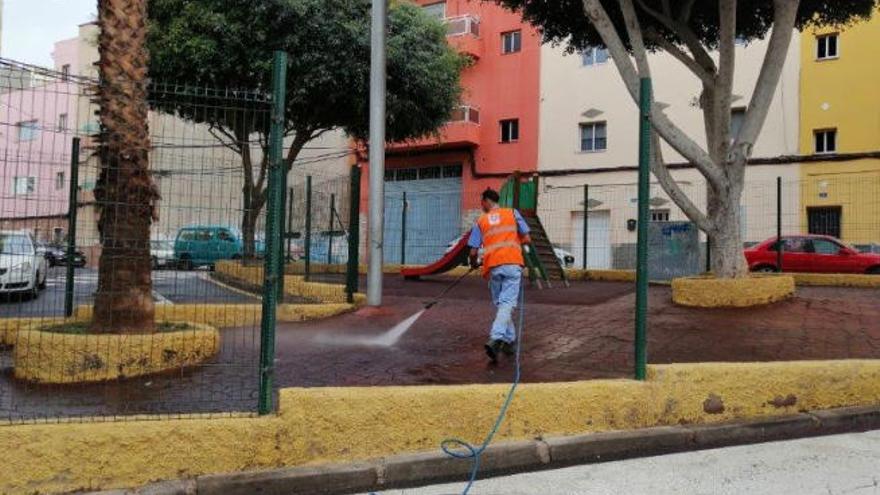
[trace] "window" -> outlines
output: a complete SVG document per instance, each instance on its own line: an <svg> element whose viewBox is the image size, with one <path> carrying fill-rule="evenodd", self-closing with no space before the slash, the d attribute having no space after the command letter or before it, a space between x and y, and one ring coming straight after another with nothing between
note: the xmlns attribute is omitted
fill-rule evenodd
<svg viewBox="0 0 880 495"><path fill-rule="evenodd" d="M65 173L63 172L57 172L55 178L55 189L57 190L61 190L64 188L65 182Z"/></svg>
<svg viewBox="0 0 880 495"><path fill-rule="evenodd" d="M36 177L14 177L13 183L12 194L15 196L23 196L32 194L35 190Z"/></svg>
<svg viewBox="0 0 880 495"><path fill-rule="evenodd" d="M63 113L59 115L58 122L57 130L60 132L66 131L68 128L68 115L67 113Z"/></svg>
<svg viewBox="0 0 880 495"><path fill-rule="evenodd" d="M730 137L731 143L737 138L742 127L745 117L746 113L746 109L741 107L742 108L735 108L731 110L730 129Z"/></svg>
<svg viewBox="0 0 880 495"><path fill-rule="evenodd" d="M838 58L838 34L834 33L817 37L817 59L822 60Z"/></svg>
<svg viewBox="0 0 880 495"><path fill-rule="evenodd" d="M444 2L429 4L422 7L423 11L430 16L443 20L446 16L446 3Z"/></svg>
<svg viewBox="0 0 880 495"><path fill-rule="evenodd" d="M225 231L220 230L218 234L218 239L222 241L233 242L234 242L234 239L230 233L226 231Z"/></svg>
<svg viewBox="0 0 880 495"><path fill-rule="evenodd" d="M670 219L670 210L666 209L662 209L658 210L651 210L650 213L652 222L668 222Z"/></svg>
<svg viewBox="0 0 880 495"><path fill-rule="evenodd" d="M455 108L454 108L450 117L450 122L471 122L477 124L480 122L480 117L479 110L475 108L467 106L460 106Z"/></svg>
<svg viewBox="0 0 880 495"><path fill-rule="evenodd" d="M606 123L601 122L599 123L586 123L580 125L581 152L590 152L603 151L607 149Z"/></svg>
<svg viewBox="0 0 880 495"><path fill-rule="evenodd" d="M462 177L462 165L448 165L443 167L443 178L458 177Z"/></svg>
<svg viewBox="0 0 880 495"><path fill-rule="evenodd" d="M827 235L837 238L841 238L841 224L842 208L839 206L832 206L828 207L807 207L808 225L808 234Z"/></svg>
<svg viewBox="0 0 880 495"><path fill-rule="evenodd" d="M824 153L836 153L836 129L827 129L825 130L818 130L814 131L815 147L815 153L821 154Z"/></svg>
<svg viewBox="0 0 880 495"><path fill-rule="evenodd" d="M418 169L419 175L418 175L420 180L429 179L437 179L441 178L442 174L442 168L439 166L433 166L429 167L425 167Z"/></svg>
<svg viewBox="0 0 880 495"><path fill-rule="evenodd" d="M63 64L61 68L62 79L63 81L67 81L69 80L70 72L71 67L70 64Z"/></svg>
<svg viewBox="0 0 880 495"><path fill-rule="evenodd" d="M519 52L521 51L521 31L517 30L518 31L513 31L502 34L502 54L509 54Z"/></svg>
<svg viewBox="0 0 880 495"><path fill-rule="evenodd" d="M606 63L609 58L608 50L606 48L596 47L591 47L581 52L582 62L582 66L592 66Z"/></svg>
<svg viewBox="0 0 880 495"><path fill-rule="evenodd" d="M826 239L813 239L812 242L813 247L813 251L818 254L831 255L836 255L840 253L841 249L840 245L836 243Z"/></svg>
<svg viewBox="0 0 880 495"><path fill-rule="evenodd" d="M519 137L519 123L518 119L509 119L500 121L501 139L501 143L510 143L518 141Z"/></svg>
<svg viewBox="0 0 880 495"><path fill-rule="evenodd" d="M791 238L783 238L782 243L784 252L793 253L804 253L808 252L808 239L797 237ZM771 251L777 251L777 247L775 244L768 249Z"/></svg>
<svg viewBox="0 0 880 495"><path fill-rule="evenodd" d="M37 120L28 121L20 122L15 126L18 128L18 141L31 141L36 139L39 135L38 124Z"/></svg>

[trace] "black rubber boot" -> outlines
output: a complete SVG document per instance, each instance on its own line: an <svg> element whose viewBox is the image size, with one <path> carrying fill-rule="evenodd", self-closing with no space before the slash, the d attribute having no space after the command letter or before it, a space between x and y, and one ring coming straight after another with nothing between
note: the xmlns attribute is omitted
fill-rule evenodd
<svg viewBox="0 0 880 495"><path fill-rule="evenodd" d="M504 343L499 340L490 340L484 346L486 353L492 363L497 363L499 353L502 349Z"/></svg>
<svg viewBox="0 0 880 495"><path fill-rule="evenodd" d="M514 343L502 342L501 350L506 356L511 357L515 355L516 351L516 345L518 345Z"/></svg>

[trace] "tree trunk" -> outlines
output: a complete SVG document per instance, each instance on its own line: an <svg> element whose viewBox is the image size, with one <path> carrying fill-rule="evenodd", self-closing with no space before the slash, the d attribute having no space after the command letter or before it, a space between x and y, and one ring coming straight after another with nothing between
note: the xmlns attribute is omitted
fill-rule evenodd
<svg viewBox="0 0 880 495"><path fill-rule="evenodd" d="M710 268L713 274L719 278L735 278L747 275L748 271L743 252L743 244L741 230L741 221L739 208L742 189L742 185L731 184L722 191L716 191L710 185L707 192L707 211L709 219L712 223L713 229L708 233L710 244L709 254L711 259Z"/></svg>
<svg viewBox="0 0 880 495"><path fill-rule="evenodd" d="M246 261L255 258L256 252L255 233L260 210L248 204L243 214L241 229L242 231L243 257Z"/></svg>
<svg viewBox="0 0 880 495"><path fill-rule="evenodd" d="M151 332L155 329L151 277L150 248L150 228L158 195L149 170L149 139L147 121L148 111L146 99L147 61L146 40L146 0L98 0L100 85L98 98L101 127L99 155L101 167L95 194L100 211L98 226L102 247L99 263L99 275L92 330L96 332L135 333Z"/></svg>

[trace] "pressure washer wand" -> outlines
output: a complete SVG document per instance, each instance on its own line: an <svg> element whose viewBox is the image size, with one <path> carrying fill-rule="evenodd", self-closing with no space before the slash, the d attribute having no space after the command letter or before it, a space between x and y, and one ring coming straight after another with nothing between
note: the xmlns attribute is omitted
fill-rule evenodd
<svg viewBox="0 0 880 495"><path fill-rule="evenodd" d="M459 277L445 288L442 292L431 301L425 304L424 308L427 310L431 308L441 301L444 296L455 287L468 276L477 268L471 267L468 271Z"/></svg>

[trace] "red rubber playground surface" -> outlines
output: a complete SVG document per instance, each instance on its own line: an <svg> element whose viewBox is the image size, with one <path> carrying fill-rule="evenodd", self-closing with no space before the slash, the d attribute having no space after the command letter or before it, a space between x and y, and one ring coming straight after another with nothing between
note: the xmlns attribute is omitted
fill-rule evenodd
<svg viewBox="0 0 880 495"><path fill-rule="evenodd" d="M509 381L513 366L509 360L492 367L482 351L494 313L484 281L471 276L421 317L393 347L359 346L353 338L378 336L414 313L454 279L446 276L419 281L405 281L399 276L386 276L383 312L363 311L322 321L279 325L277 336L277 359L276 378L278 386L353 386L480 383ZM744 310L685 309L672 305L669 287L650 287L649 338L649 363L720 361L761 361L860 358L880 358L880 289L799 288L795 298L774 305ZM576 282L570 288L526 289L523 349L523 382L542 382L630 376L633 366L634 288L632 283Z"/></svg>

